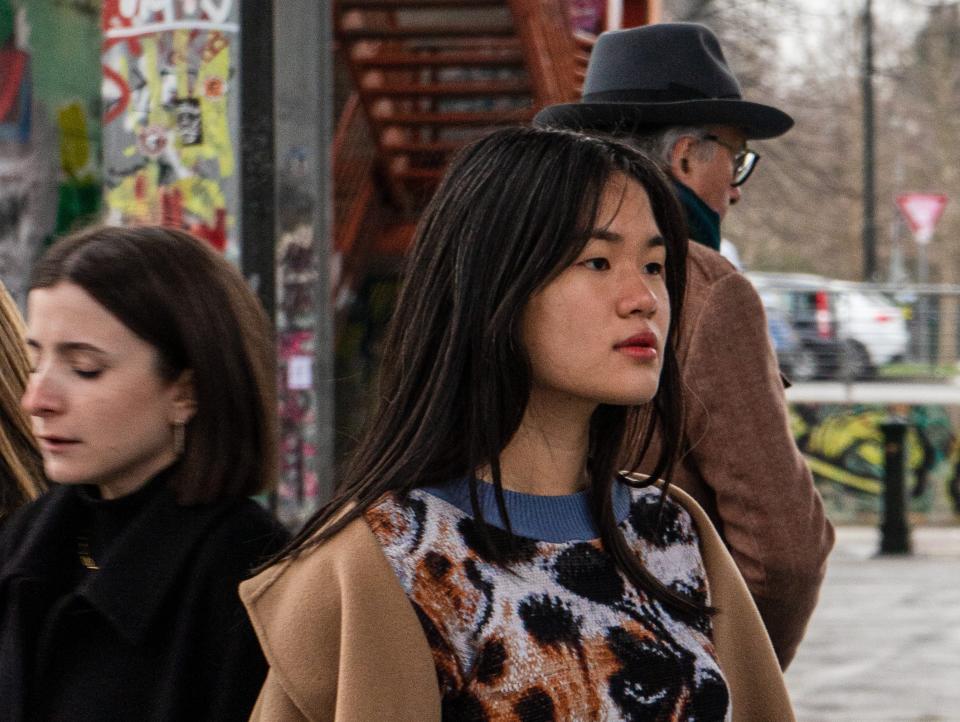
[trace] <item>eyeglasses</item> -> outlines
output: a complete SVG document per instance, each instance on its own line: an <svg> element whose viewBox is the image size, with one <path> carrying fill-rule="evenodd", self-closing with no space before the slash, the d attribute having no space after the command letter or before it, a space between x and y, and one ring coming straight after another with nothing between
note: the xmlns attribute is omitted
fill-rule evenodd
<svg viewBox="0 0 960 722"><path fill-rule="evenodd" d="M703 140L712 141L722 146L730 151L733 157L734 169L731 186L739 186L746 182L755 168L756 164L760 157L758 153L745 147L741 148L736 147L726 142L716 135L710 134L703 136Z"/></svg>

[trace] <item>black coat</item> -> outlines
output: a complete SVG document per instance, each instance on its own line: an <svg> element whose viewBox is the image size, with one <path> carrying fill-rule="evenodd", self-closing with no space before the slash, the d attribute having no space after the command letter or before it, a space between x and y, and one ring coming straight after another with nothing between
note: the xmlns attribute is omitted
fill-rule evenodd
<svg viewBox="0 0 960 722"><path fill-rule="evenodd" d="M77 566L77 521L84 505L76 487L59 486L12 516L0 532L0 717L6 722L33 720L109 721L114 720L246 720L266 673L266 663L240 601L236 587L263 558L285 541L286 533L259 505L247 498L190 507L179 506L165 485L138 510L111 546L100 570L88 573Z"/></svg>

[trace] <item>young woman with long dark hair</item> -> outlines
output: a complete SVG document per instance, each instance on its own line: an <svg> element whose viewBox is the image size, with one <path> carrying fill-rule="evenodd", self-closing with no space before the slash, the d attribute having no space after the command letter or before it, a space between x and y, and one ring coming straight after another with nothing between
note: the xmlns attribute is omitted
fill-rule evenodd
<svg viewBox="0 0 960 722"><path fill-rule="evenodd" d="M307 524L273 566L240 587L271 667L253 716L265 720L697 719L790 719L789 705L775 657L740 577L702 512L683 495L621 472L637 462L622 459L625 442L661 424L666 441L656 471L668 479L682 420L682 395L672 346L684 289L686 235L675 199L653 162L614 142L558 131L508 128L471 145L456 160L421 221L384 351L379 404L337 496Z"/></svg>
<svg viewBox="0 0 960 722"><path fill-rule="evenodd" d="M276 473L276 408L274 348L269 320L238 271L208 246L186 233L170 229L105 227L85 231L57 242L35 266L28 297L27 343L31 366L23 402L42 450L44 471L54 488L10 517L0 533L0 715L5 721L38 720L242 720L248 717L267 666L236 589L251 570L283 545L287 535L262 507L248 497L270 488Z"/></svg>

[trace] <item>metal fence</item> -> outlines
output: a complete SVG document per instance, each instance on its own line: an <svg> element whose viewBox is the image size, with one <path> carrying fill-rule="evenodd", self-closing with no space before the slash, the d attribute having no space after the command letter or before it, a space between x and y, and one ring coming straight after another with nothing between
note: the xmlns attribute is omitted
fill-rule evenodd
<svg viewBox="0 0 960 722"><path fill-rule="evenodd" d="M802 274L751 273L746 274L756 287L765 307L771 337L784 373L796 383L836 381L844 382L937 383L951 382L957 376L960 357L960 285L891 285L855 283Z"/></svg>

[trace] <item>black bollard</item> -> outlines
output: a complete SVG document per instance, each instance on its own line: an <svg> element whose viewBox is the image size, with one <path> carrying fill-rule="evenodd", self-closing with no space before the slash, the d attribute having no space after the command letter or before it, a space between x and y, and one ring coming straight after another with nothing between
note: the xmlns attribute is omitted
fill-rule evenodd
<svg viewBox="0 0 960 722"><path fill-rule="evenodd" d="M910 534L907 519L905 477L905 440L908 424L901 418L893 417L880 425L884 436L885 461L883 514L881 524L881 533L880 554L897 555L911 554Z"/></svg>

